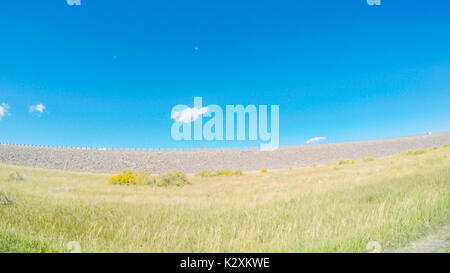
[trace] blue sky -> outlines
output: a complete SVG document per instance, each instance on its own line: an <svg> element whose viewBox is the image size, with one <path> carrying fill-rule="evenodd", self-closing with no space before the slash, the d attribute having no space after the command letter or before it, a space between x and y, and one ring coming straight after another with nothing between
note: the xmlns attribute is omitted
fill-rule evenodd
<svg viewBox="0 0 450 273"><path fill-rule="evenodd" d="M258 143L246 141L222 142L190 141L177 142L171 139L170 129L174 121L169 118L172 107L178 104L192 105L194 96L202 96L204 105L251 104L280 105L280 145L302 144L310 138L325 136L323 143L349 141L450 131L450 1L382 0L381 6L368 6L365 0L339 1L334 0L294 1L109 1L81 0L81 5L68 5L65 0L42 1L6 1L0 9L0 103L9 106L0 121L0 142L65 146L168 148L227 147L254 146ZM42 112L29 108L40 104L45 106Z"/></svg>

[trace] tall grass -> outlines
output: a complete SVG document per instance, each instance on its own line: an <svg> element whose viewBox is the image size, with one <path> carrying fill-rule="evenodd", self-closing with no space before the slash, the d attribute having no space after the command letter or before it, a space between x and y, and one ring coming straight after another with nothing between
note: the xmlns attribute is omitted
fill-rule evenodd
<svg viewBox="0 0 450 273"><path fill-rule="evenodd" d="M192 184L188 187L168 187L112 186L105 183L112 174L84 173L68 172L0 165L0 191L16 196L16 201L10 205L0 205L0 252L67 252L67 242L78 241L83 252L305 252L365 252L368 241L378 241L384 248L400 246L424 234L432 227L448 221L450 208L450 148L441 148L413 156L399 155L378 159L368 164L359 160L352 164L339 165L339 171L334 171L332 165L318 165L314 168L308 167L277 171L271 171L270 175L258 172L233 177L217 176L206 179L195 176L188 177ZM8 180L9 173L19 171L27 171L27 179L22 183L13 183ZM70 192L58 192L51 189L63 184L70 186Z"/></svg>

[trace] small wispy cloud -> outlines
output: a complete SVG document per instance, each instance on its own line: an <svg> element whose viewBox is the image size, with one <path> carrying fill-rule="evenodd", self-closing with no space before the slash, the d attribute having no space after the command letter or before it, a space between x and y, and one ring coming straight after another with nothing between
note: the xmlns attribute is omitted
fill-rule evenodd
<svg viewBox="0 0 450 273"><path fill-rule="evenodd" d="M29 107L29 111L30 113L35 112L43 113L46 108L43 104L38 104L36 105L32 105Z"/></svg>
<svg viewBox="0 0 450 273"><path fill-rule="evenodd" d="M177 111L172 114L171 118L178 122L187 123L197 120L200 116L208 111L208 107L197 108L193 107L194 108L185 108L187 109L181 111Z"/></svg>
<svg viewBox="0 0 450 273"><path fill-rule="evenodd" d="M10 108L8 104L4 103L0 104L0 120L9 112L9 108Z"/></svg>
<svg viewBox="0 0 450 273"><path fill-rule="evenodd" d="M324 140L327 138L325 137L313 137L315 138L311 138L304 143L309 144Z"/></svg>
<svg viewBox="0 0 450 273"><path fill-rule="evenodd" d="M75 5L80 6L81 4L81 0L66 0L67 4L71 6Z"/></svg>

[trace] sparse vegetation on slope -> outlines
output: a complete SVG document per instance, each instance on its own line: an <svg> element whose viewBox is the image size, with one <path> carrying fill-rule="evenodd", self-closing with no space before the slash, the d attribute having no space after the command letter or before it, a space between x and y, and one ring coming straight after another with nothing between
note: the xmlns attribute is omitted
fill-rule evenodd
<svg viewBox="0 0 450 273"><path fill-rule="evenodd" d="M357 161L354 159L341 159L338 163L339 165L352 164L353 164Z"/></svg>
<svg viewBox="0 0 450 273"><path fill-rule="evenodd" d="M426 153L426 151L422 149L418 149L420 150L409 150L402 153L404 155L420 155Z"/></svg>
<svg viewBox="0 0 450 273"><path fill-rule="evenodd" d="M225 176L239 176L243 175L243 173L242 171L238 169L232 170L226 169L228 170L217 170L216 172L212 172L208 170L205 170L200 172L196 174L196 176L205 177Z"/></svg>
<svg viewBox="0 0 450 273"><path fill-rule="evenodd" d="M369 156L363 158L363 162L370 162L375 160L373 157Z"/></svg>

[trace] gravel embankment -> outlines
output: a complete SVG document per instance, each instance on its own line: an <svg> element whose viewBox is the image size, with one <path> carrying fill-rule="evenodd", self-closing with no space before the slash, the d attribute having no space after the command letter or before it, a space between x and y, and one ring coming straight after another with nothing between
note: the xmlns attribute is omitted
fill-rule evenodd
<svg viewBox="0 0 450 273"><path fill-rule="evenodd" d="M85 171L97 171L116 172L126 169L146 170L155 173L161 173L176 170L192 173L204 170L231 169L238 168L245 171L265 169L276 169L295 166L303 166L315 163L323 163L344 158L362 158L366 156L381 157L412 149L419 149L450 142L450 132L437 134L389 139L318 145L282 147L275 151L263 152L258 149L203 150L179 151L146 151L75 149L23 146L0 144L0 163L46 168Z"/></svg>

